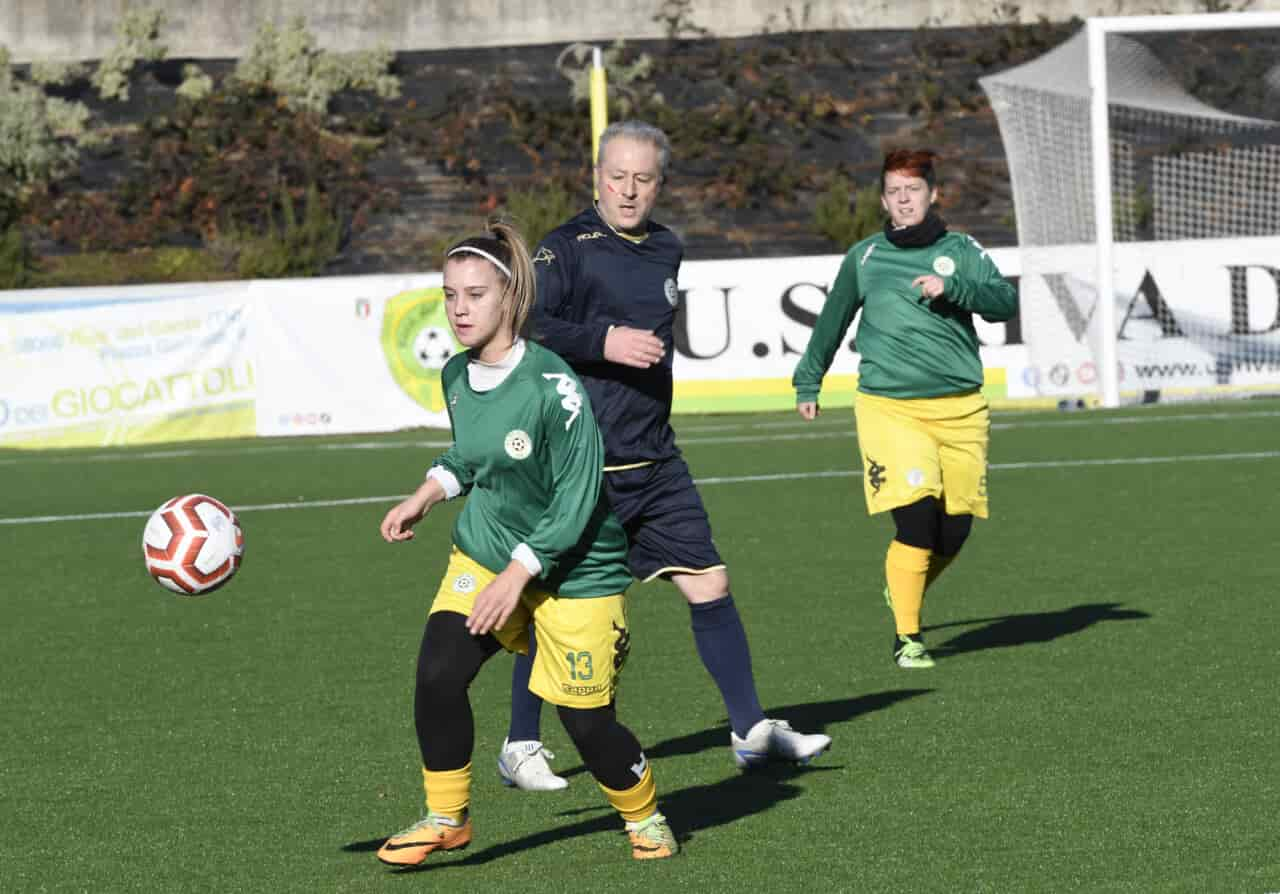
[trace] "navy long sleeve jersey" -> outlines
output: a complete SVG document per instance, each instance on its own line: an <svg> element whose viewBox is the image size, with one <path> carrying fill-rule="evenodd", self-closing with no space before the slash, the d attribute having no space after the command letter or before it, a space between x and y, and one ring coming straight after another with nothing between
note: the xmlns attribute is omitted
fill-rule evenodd
<svg viewBox="0 0 1280 894"><path fill-rule="evenodd" d="M569 362L585 386L605 443L605 467L665 459L678 453L669 420L672 400L673 325L678 301L677 278L684 249L678 238L669 229L649 221L647 236L637 242L617 234L591 207L550 233L539 245L533 257L538 289L533 316L533 337ZM662 361L644 370L605 361L603 351L608 328L617 325L653 331L667 350Z"/></svg>

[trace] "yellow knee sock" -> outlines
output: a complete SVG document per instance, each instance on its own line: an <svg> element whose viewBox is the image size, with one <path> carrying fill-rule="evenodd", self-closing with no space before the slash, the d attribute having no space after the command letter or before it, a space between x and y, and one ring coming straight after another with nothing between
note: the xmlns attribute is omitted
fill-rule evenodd
<svg viewBox="0 0 1280 894"><path fill-rule="evenodd" d="M610 803L627 822L636 822L646 819L656 812L656 787L651 768L646 764L642 778L634 787L623 791L612 790L600 783L600 787Z"/></svg>
<svg viewBox="0 0 1280 894"><path fill-rule="evenodd" d="M935 581L955 559L955 555L947 556L932 554L929 559L929 565L925 585L926 593Z"/></svg>
<svg viewBox="0 0 1280 894"><path fill-rule="evenodd" d="M460 823L465 819L469 806L469 793L471 782L471 762L460 769L443 771L433 771L423 768L423 779L427 808L429 813L445 817Z"/></svg>
<svg viewBox="0 0 1280 894"><path fill-rule="evenodd" d="M921 611L930 563L930 551L901 543L895 539L890 543L885 560L886 578L888 584L898 635L919 634Z"/></svg>

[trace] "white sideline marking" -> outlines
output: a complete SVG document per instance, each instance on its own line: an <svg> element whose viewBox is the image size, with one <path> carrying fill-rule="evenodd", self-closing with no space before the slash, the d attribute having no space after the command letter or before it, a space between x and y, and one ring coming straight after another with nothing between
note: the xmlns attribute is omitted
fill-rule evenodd
<svg viewBox="0 0 1280 894"><path fill-rule="evenodd" d="M849 423L851 411L845 415L807 422L799 419L791 422L767 422L748 424L685 426L677 428L677 444L692 445L855 437L856 433ZM1248 411L1232 413L1201 413L1163 416L1143 415L1104 417L1086 411L1071 419L1048 415L1044 418L991 423L993 430L1140 424L1194 421L1255 419L1280 417L1280 411ZM76 464L161 459L178 459L225 454L229 449L225 445L217 447L201 447L162 449L139 452L126 451L49 456L34 451L12 456L0 456L0 466L25 463ZM297 443L232 448L237 455L316 451L431 449L445 449L452 445L452 439L438 440L386 441L359 441L317 444L299 438ZM797 433L758 435L747 434L698 437L683 437L683 432L762 431L787 429L808 429Z"/></svg>
<svg viewBox="0 0 1280 894"><path fill-rule="evenodd" d="M1009 471L1099 466L1142 465L1235 460L1260 460L1280 458L1280 451L1260 451L1195 455L1153 456L1122 458L1077 459L998 463L990 464L991 469ZM810 472L799 472L736 476L719 476L694 479L697 486L793 480L807 480L829 478L861 477L861 470L847 469ZM361 505L376 503L393 504L403 499L405 494L328 500L301 500L293 502L261 504L233 507L236 513ZM0 518L0 525L18 525L56 522L148 517L152 510Z"/></svg>

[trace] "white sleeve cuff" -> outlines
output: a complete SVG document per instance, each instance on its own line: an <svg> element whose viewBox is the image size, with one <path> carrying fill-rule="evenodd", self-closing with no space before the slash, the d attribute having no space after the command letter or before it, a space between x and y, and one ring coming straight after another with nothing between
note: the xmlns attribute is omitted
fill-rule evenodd
<svg viewBox="0 0 1280 894"><path fill-rule="evenodd" d="M430 468L426 476L427 478L436 480L444 490L446 499L452 499L462 494L462 487L455 475L446 468L437 465Z"/></svg>
<svg viewBox="0 0 1280 894"><path fill-rule="evenodd" d="M511 554L512 559L519 562L532 576L536 577L542 572L542 564L530 547L525 543L521 542L513 550Z"/></svg>

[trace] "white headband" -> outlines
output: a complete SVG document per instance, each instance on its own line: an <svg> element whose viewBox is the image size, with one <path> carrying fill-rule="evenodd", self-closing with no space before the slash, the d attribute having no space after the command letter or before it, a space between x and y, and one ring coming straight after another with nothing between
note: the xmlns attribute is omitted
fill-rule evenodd
<svg viewBox="0 0 1280 894"><path fill-rule="evenodd" d="M453 249L447 253L447 257L451 257L457 254L464 253L472 253L483 257L491 262L509 279L511 279L511 272L508 267L492 254L479 248L468 245L464 245Z"/></svg>

